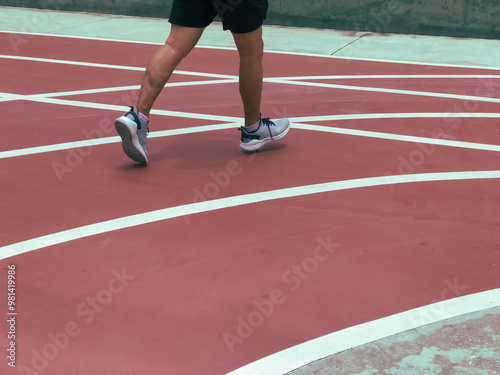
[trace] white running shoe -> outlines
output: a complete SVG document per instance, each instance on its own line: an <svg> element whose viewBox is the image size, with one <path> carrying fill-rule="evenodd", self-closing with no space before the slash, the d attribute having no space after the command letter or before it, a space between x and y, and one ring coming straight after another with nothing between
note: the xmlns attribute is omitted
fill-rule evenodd
<svg viewBox="0 0 500 375"><path fill-rule="evenodd" d="M136 162L144 164L148 164L147 136L149 133L148 122L140 122L139 115L138 109L130 106L131 110L119 118L115 120L115 128L122 140L122 147L126 155Z"/></svg>
<svg viewBox="0 0 500 375"><path fill-rule="evenodd" d="M272 121L268 118L263 119L261 117L258 129L252 132L247 130L245 127L240 127L241 137L240 147L246 151L256 151L267 143L281 139L287 134L290 128L290 121L286 118L281 118L281 119Z"/></svg>

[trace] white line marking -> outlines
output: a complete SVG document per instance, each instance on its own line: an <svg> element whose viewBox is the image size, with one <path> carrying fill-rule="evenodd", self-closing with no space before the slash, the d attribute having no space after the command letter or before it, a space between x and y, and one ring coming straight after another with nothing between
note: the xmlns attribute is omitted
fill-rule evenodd
<svg viewBox="0 0 500 375"><path fill-rule="evenodd" d="M449 98L463 100L473 100L500 103L500 98L491 98L476 96L470 96L439 93L418 91L380 88L334 84L314 82L307 82L303 80L307 77L291 77L290 79L278 77L264 78L264 82L298 85L349 90L376 92L391 93L409 95L427 96L445 98ZM53 63L94 67L115 69L144 71L144 68L126 66L80 62L64 60L51 59L28 57L5 55L0 55L0 58L33 61ZM229 79L238 80L237 76L224 75L208 73L180 71L175 70L174 73L179 74ZM368 76L373 78L384 77L382 76ZM482 77L496 77L488 75ZM313 79L321 79L321 75L317 78ZM433 78L439 76L427 76ZM413 78L415 76L405 76Z"/></svg>
<svg viewBox="0 0 500 375"><path fill-rule="evenodd" d="M286 373L313 361L347 349L353 347L409 329L407 324L401 328L401 322L405 323L423 315L435 314L430 310L446 311L448 317L458 316L462 314L500 305L500 290L494 290L443 302L382 319L359 326L353 327L290 349L264 359L231 373L232 375L236 375L264 373L269 375ZM292 55L339 59L404 64L415 65L438 66L454 68L467 68L489 70L500 70L500 68L492 67L443 64L375 59L333 56L305 53L298 53L266 50L265 52ZM3 259L16 255L16 248L31 241L39 241L38 245L33 250L52 245L49 237L54 235L44 237L1 248ZM25 33L5 31L0 32L6 33L71 38L91 40L112 41L118 42L161 45L161 43L155 43L127 41L104 38L75 37L62 35L35 33ZM498 171L494 172L468 172L476 174L475 178L499 178ZM495 173L496 177L477 177L478 173ZM234 50L234 48L197 46L197 48L219 49ZM193 205L181 206L196 210L192 213L202 212L200 208ZM69 235L67 241L74 239L66 232L77 231L77 229L61 233ZM80 238L101 232L97 231L96 233L83 234ZM436 322L446 318L442 315ZM142 220L134 225L143 224ZM345 344L339 349L339 343ZM288 369L284 369L282 365L286 365ZM11 100L6 97L1 100ZM181 216L188 213L181 212ZM66 242L59 239L59 243ZM7 255L3 253L7 248ZM336 351L331 348L337 346ZM305 353L310 354L307 359ZM437 307L442 304L447 306ZM433 322L429 320L426 324ZM30 247L25 245L25 249ZM27 250L20 253L31 251ZM87 228L92 226L82 227Z"/></svg>
<svg viewBox="0 0 500 375"><path fill-rule="evenodd" d="M79 148L90 147L120 142L122 140L118 135L113 137L99 138L95 139L62 143L49 145L39 146L27 148L4 151L0 151L0 159L4 159L8 158L24 156L52 152Z"/></svg>
<svg viewBox="0 0 500 375"><path fill-rule="evenodd" d="M101 68L121 70L138 71L144 71L147 69L144 67L137 67L118 65L95 63L66 60L30 57L9 55L0 55L0 58L7 59L27 61L50 63L80 66ZM185 75L192 76L197 76L213 78L230 79L238 79L238 77L233 75L227 75L210 73L174 70L173 74Z"/></svg>
<svg viewBox="0 0 500 375"><path fill-rule="evenodd" d="M141 71L145 71L146 67L137 67L118 65L106 64L86 62L56 59L42 58L24 56L6 55L0 55L0 59L5 59L25 61L35 62L39 62L57 64L71 65L80 66L102 68L113 69L118 70Z"/></svg>
<svg viewBox="0 0 500 375"><path fill-rule="evenodd" d="M43 97L47 98L52 97L60 97L82 95L113 92L120 91L139 90L141 86L139 85L133 85L131 86L113 87L94 89L79 90L63 92L51 93L38 94L37 97ZM216 80L195 81L177 82L170 82L165 85L165 87L180 87L193 86L212 85L217 84L234 83L239 81L236 79L218 79Z"/></svg>
<svg viewBox="0 0 500 375"><path fill-rule="evenodd" d="M366 137L389 140L437 145L470 149L488 151L500 152L500 146L498 145L483 144L477 143L456 141L444 139L420 137L378 132L332 127L327 127L319 125L313 125L297 123L294 123L292 127L296 128L306 130L327 132L346 135Z"/></svg>
<svg viewBox="0 0 500 375"><path fill-rule="evenodd" d="M23 98L23 95L14 94L1 92L0 94L0 98L1 96L3 101L19 100Z"/></svg>
<svg viewBox="0 0 500 375"><path fill-rule="evenodd" d="M486 70L500 70L500 67L479 66L428 62L408 61L385 59L355 57L343 56L332 56L328 54L321 54L297 52L283 51L269 50L266 48L265 52L268 53L288 55L296 56L315 57L339 60L347 60L373 62L389 63L411 65L431 66L438 67L460 68ZM0 33L24 35L41 36L87 40L137 44L162 46L164 43L115 39L111 38L87 37L45 33L23 32L18 31L0 30ZM198 45L194 48L237 51L235 47L222 47Z"/></svg>
<svg viewBox="0 0 500 375"><path fill-rule="evenodd" d="M428 306L347 329L301 345L266 358L230 373L236 375L263 373L271 375L275 373L282 374L293 370L313 361L350 348L401 332L411 329L407 323L413 321L416 317L436 315L436 311L446 312L446 316L440 316L425 323L421 322L416 327L462 314L500 305L500 289L459 298ZM424 63L388 60L345 57L275 51L274 53L341 59L419 65L455 67L490 70L500 70L500 68L495 68L479 66L466 66L446 64ZM130 41L112 40L118 42L162 45L159 43L135 42ZM30 35L41 35L71 38L70 36L48 34L32 33ZM112 39L73 37L79 39L111 41ZM218 48L200 46L199 48ZM233 50L235 48L219 48ZM287 365L287 369L283 369L283 365ZM6 97L1 100L11 100Z"/></svg>
<svg viewBox="0 0 500 375"><path fill-rule="evenodd" d="M57 144L48 145L0 152L0 159L38 154L71 149L97 146L121 142L121 138L118 136L108 137L91 139ZM207 125L188 128L184 128L152 132L149 134L149 138L156 138L179 135L188 134L218 130L234 129L242 124L239 123L226 123L222 124Z"/></svg>
<svg viewBox="0 0 500 375"><path fill-rule="evenodd" d="M301 77L293 77L290 79L276 77L266 78L263 80L268 83L272 83L296 85L313 87L332 88L336 89L386 93L408 95L445 98L450 99L467 100L500 103L500 98L492 98L477 96L471 96L419 91L370 87L357 86L303 81ZM5 55L0 55L0 58L21 60L42 62L62 64L115 69L144 71L144 68L126 66L80 62L64 60L40 58ZM179 71L175 70L174 73L179 74L217 78L221 78L237 80L237 76L197 72Z"/></svg>
<svg viewBox="0 0 500 375"><path fill-rule="evenodd" d="M36 250L100 234L183 216L268 201L343 190L405 183L489 179L500 179L500 170L496 171L481 171L434 173L365 178L309 185L230 197L178 206L120 218L84 226L32 239L6 246L0 248L0 259L4 259Z"/></svg>
<svg viewBox="0 0 500 375"><path fill-rule="evenodd" d="M92 94L105 93L109 93L119 91L129 91L136 90L140 89L140 85L129 85L131 86L111 87L95 89L87 89L70 91L39 94L36 94L36 97L42 97L49 98L70 96L81 95ZM25 96L30 96L29 94Z"/></svg>
<svg viewBox="0 0 500 375"><path fill-rule="evenodd" d="M87 108L108 110L115 111L124 112L129 110L129 107L120 105L107 104L81 101L52 98L46 97L45 94L26 95L22 95L6 93L0 93L0 96L4 96L13 100L23 100L49 104L54 104ZM224 116L218 115L202 114L186 112L163 110L152 110L150 113L159 115L175 117L180 117L192 119L199 119L223 122L223 121L232 122L240 121L239 117Z"/></svg>
<svg viewBox="0 0 500 375"><path fill-rule="evenodd" d="M322 80L345 79L425 79L423 78L432 79L442 78L445 79L453 78L468 79L499 79L500 75L468 75L460 74L452 75L448 74L434 75L423 75L419 74L413 75L384 75L328 75L306 76L276 77L271 77L264 79L270 82L277 80L289 81ZM11 55L0 55L0 58L28 61L71 65L112 69L138 71L145 71L145 67L138 67L119 65L86 62L67 60ZM202 76L215 78L238 79L237 76L199 72L174 70L174 74L194 76Z"/></svg>
<svg viewBox="0 0 500 375"><path fill-rule="evenodd" d="M109 38L94 37L82 36L78 36L58 34L33 32L14 31L8 30L0 30L0 33L7 34L21 35L34 36L51 37L60 38L74 39L96 41L113 42L124 43L139 44L160 46L165 43L141 41L124 40Z"/></svg>
<svg viewBox="0 0 500 375"><path fill-rule="evenodd" d="M451 114L431 113L404 113L402 114L378 114L344 115L301 117L290 119L292 123L292 127L296 129L365 137L380 139L445 146L496 152L500 151L500 145L485 144L468 142L456 141L444 139L420 137L378 132L360 130L319 125L314 125L297 122L302 119L311 121L357 120L406 118L434 118L445 117L500 118L500 114L494 114L484 113L480 114L472 113L455 113ZM12 150L0 151L0 159L23 156L70 149L117 143L121 141L118 136L110 137L100 138L49 145ZM241 120L237 122L174 129L162 131L151 132L149 138L158 138L162 137L196 133L208 131L233 129L241 125ZM152 112L158 115L170 115L159 112Z"/></svg>
<svg viewBox="0 0 500 375"><path fill-rule="evenodd" d="M273 375L283 375L311 363L344 351L420 327L468 314L500 306L500 288L488 291L454 298L418 308L348 328L301 344L274 354L229 373L226 375L254 375L258 374Z"/></svg>
<svg viewBox="0 0 500 375"><path fill-rule="evenodd" d="M200 126L185 128L174 129L170 130L158 131L150 133L150 138L158 138L170 136L189 134L211 131L232 129L236 129L241 125L241 121L239 122L229 123L209 125Z"/></svg>
<svg viewBox="0 0 500 375"><path fill-rule="evenodd" d="M408 79L421 78L500 78L500 76L490 75L343 75L334 75L330 76L305 76L283 77L269 77L264 79L265 82L289 84L295 84L300 85L301 83L296 81L331 79L373 79L404 78ZM0 55L0 58L28 61L52 63L81 66L138 71L144 71L146 68L119 65L105 64L66 60L42 58L8 55ZM183 71L175 70L173 74L196 76L237 80L237 76L217 74L201 72ZM327 87L351 89L357 88L357 86L348 86L314 82L301 82L306 85L321 87ZM407 90L397 90L395 91L412 92ZM368 89L365 87L360 87L360 89ZM379 90L391 90L382 88ZM413 93L421 93L416 91Z"/></svg>
<svg viewBox="0 0 500 375"><path fill-rule="evenodd" d="M398 119L421 118L440 118L444 119L451 118L500 118L500 113L487 113L465 112L428 112L408 113L405 112L401 113L387 113L365 114L330 115L294 117L288 118L292 122L315 122L330 121L353 120L386 119Z"/></svg>
<svg viewBox="0 0 500 375"><path fill-rule="evenodd" d="M316 87L360 91L386 93L393 94L412 95L416 96L433 97L463 100L478 101L496 103L500 103L500 98L493 98L477 96L472 96L451 94L431 92L407 90L395 89L391 89L372 87L357 86L322 83L288 80L284 80L280 78L267 78L265 82L284 84L288 84L302 86Z"/></svg>
<svg viewBox="0 0 500 375"><path fill-rule="evenodd" d="M140 85L130 85L132 86L111 87L92 89L77 90L73 91L57 92L38 94L27 95L23 96L22 95L6 94L11 96L10 97L0 98L0 101L9 101L22 100L31 96L38 98L52 98L72 96L92 94L107 93L125 91L134 91L140 89ZM167 83L164 87L178 87L198 85L207 85L238 82L237 80L229 79L225 79L221 80L192 81L186 82L177 82Z"/></svg>
<svg viewBox="0 0 500 375"><path fill-rule="evenodd" d="M327 80L356 79L361 79L359 80L368 79L437 79L452 79L456 78L465 79L481 79L485 78L490 79L500 79L500 75L466 75L462 74L450 75L451 74L443 75L445 74L437 75L423 75L419 74L411 75L379 75L334 75L312 76L302 76L280 77L272 77L276 79L289 80Z"/></svg>

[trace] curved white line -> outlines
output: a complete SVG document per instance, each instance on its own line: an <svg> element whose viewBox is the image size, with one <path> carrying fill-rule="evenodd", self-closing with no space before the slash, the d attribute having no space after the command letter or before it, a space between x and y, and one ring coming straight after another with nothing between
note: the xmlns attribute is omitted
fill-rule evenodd
<svg viewBox="0 0 500 375"><path fill-rule="evenodd" d="M273 375L283 375L313 362L350 349L420 327L463 315L480 311L500 306L500 288L489 291L463 296L422 307L345 329L304 343L269 356L231 372L226 375L254 375L258 374Z"/></svg>
<svg viewBox="0 0 500 375"><path fill-rule="evenodd" d="M466 296L413 310L344 330L298 346L276 354L232 372L231 375L253 375L261 373L268 375L286 373L315 360L323 358L332 354L400 332L410 329L413 325L401 323L414 321L415 318L435 315L433 310L447 312L446 316L440 316L436 319L429 319L413 326L414 328L419 326L462 314L500 305L500 289L492 291ZM5 258L51 245L104 232L98 227L114 223L109 230L120 229L145 223L132 220L156 213L163 214L163 218L153 220L149 222L185 215L191 213L203 212L233 206L230 201L238 197L170 208L147 214L136 215L103 223L83 227L39 238L0 248L0 260ZM457 65L361 58L357 58L277 51L265 51L272 53L352 60L368 61L431 66L459 67L481 69L500 70L495 67ZM407 176L411 181L391 181L387 184L407 182L455 180L457 174L463 179L490 178L500 178L500 171L491 171L487 172L465 172L449 174L431 174L427 177L435 177L439 175L443 178L415 179L416 176L422 177L427 175L419 175ZM6 31L0 31L6 33L41 35L59 37L110 41L110 38L91 38L39 33L25 33ZM313 185L294 189L312 188L310 194L323 192L313 188L320 185ZM354 183L350 188L383 185L388 183L358 185ZM117 40L112 40L118 42L162 45L160 43L152 43ZM226 49L235 49L231 48L197 46L197 48ZM196 205L210 205L211 209L202 209ZM341 185L324 191L342 190ZM287 195L270 199L276 199L306 194ZM381 177L373 179L352 180L349 182L375 180ZM269 199L262 199L240 204L248 204ZM217 204L223 201L227 204L217 208ZM326 185L348 183L344 181ZM143 70L143 68L126 67L132 69ZM89 229L89 233L85 233L85 228ZM283 189L279 191L287 191L292 189ZM123 226L116 225L119 221ZM286 363L287 369L283 368Z"/></svg>
<svg viewBox="0 0 500 375"><path fill-rule="evenodd" d="M317 116L290 118L294 128L298 129L357 136L389 140L445 146L496 152L500 151L500 145L456 141L445 139L420 137L352 129L299 123L295 122L302 119L313 122L321 121L360 120L376 119L419 118L500 118L500 113L403 113L399 114L370 114L348 115ZM102 145L120 142L119 136L100 138L34 147L14 150L0 151L0 159L31 155L56 151ZM157 138L185 134L190 134L208 131L232 129L241 126L240 122L227 123L151 132L149 138ZM171 116L172 112L151 111L157 115ZM197 118L203 118L203 114L196 114Z"/></svg>
<svg viewBox="0 0 500 375"><path fill-rule="evenodd" d="M492 171L451 172L375 177L316 184L243 195L183 205L120 218L84 226L32 239L6 246L0 248L0 260L43 248L79 239L113 231L188 215L274 200L342 190L407 183L486 179L500 179L500 170Z"/></svg>
<svg viewBox="0 0 500 375"><path fill-rule="evenodd" d="M329 344L334 345L350 342L353 347L352 339L356 338L355 346L383 337L409 329L408 325L398 330L398 323L412 320L416 317L431 313L433 307L440 311L448 311L448 317L464 314L464 306L470 306L469 311L477 311L481 309L500 305L500 290L496 290L471 296L461 297L459 299L447 301L417 309L363 325L350 328L277 354L235 371L230 374L236 375L264 373L269 375L275 374L282 374L302 366L310 362L332 354L335 352ZM345 57L317 55L319 54L296 53L277 51L266 51L283 54L310 56L328 58L398 63L434 66L459 67L498 70L500 68L490 67L480 67L453 65L449 64L421 63L415 62ZM29 33L33 35L43 35L63 37L72 37L68 36L49 34ZM304 354L305 349L314 354L306 360ZM146 42L139 42L114 40L118 42L123 42L147 44ZM82 37L79 39L110 40L105 38L86 38ZM280 364L289 364L289 370L285 370ZM348 345L343 345L337 352L347 349ZM301 363L292 364L297 358L301 358ZM329 349L321 355L319 350L327 348ZM459 310L455 315L451 314L453 310ZM270 366L277 366L272 370L277 372L271 372ZM200 46L197 48L213 48ZM454 306L460 301L458 308ZM375 334L383 330L383 334ZM357 331L361 331L361 335L357 335ZM162 43L148 43L160 45ZM437 305L446 305L444 308ZM235 49L233 48L219 48L223 49ZM445 319L441 316L438 320ZM499 173L497 171L487 173ZM299 355L295 354L298 349Z"/></svg>

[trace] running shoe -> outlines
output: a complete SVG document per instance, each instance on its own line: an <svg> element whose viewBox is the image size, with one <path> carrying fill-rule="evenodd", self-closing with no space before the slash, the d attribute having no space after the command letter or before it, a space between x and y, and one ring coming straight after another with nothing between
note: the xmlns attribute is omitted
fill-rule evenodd
<svg viewBox="0 0 500 375"><path fill-rule="evenodd" d="M246 151L256 151L267 143L281 139L287 134L290 128L290 121L286 118L281 118L281 119L272 121L268 118L262 118L261 116L258 129L253 132L244 127L240 127L241 137L240 147Z"/></svg>
<svg viewBox="0 0 500 375"><path fill-rule="evenodd" d="M115 128L122 140L122 148L126 155L136 162L144 164L148 164L147 136L149 133L148 122L141 122L137 108L131 107L130 111L115 120Z"/></svg>

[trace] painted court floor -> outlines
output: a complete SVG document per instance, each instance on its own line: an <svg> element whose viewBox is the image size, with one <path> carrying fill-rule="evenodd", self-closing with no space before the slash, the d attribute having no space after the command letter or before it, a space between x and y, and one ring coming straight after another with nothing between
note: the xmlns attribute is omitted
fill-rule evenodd
<svg viewBox="0 0 500 375"><path fill-rule="evenodd" d="M2 374L137 374L364 374L500 374L500 278L499 267L500 243L500 82L495 59L464 56L469 40L266 27L265 82L262 109L264 117L289 117L293 127L286 137L253 154L238 149L242 112L238 90L238 55L218 23L211 26L195 51L180 64L152 111L148 143L150 165L138 166L124 156L112 122L135 102L146 63L169 31L166 20L0 8L0 106L2 113L0 153L1 203L0 254L4 322L1 329ZM495 57L495 40L474 42ZM445 53L416 48L434 46Z"/></svg>

